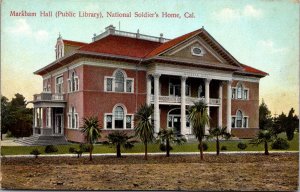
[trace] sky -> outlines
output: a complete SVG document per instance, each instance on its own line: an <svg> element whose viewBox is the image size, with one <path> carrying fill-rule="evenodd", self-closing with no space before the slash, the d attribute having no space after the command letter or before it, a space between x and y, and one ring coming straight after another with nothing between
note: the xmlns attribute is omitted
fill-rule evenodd
<svg viewBox="0 0 300 192"><path fill-rule="evenodd" d="M140 33L149 35L158 36L162 32L166 38L174 38L195 30L204 27L221 45L241 63L251 66L269 73L267 77L260 79L260 104L263 99L273 114L287 113L293 107L299 115L299 3L295 0L210 0L142 0L136 1L128 0L102 1L84 0L63 1L57 0L2 0L1 9L1 90L2 94L10 99L17 93L23 94L28 102L33 99L33 95L42 92L42 77L33 74L33 72L54 61L55 57L54 47L59 33L66 39L91 43L93 35L104 32L106 26L112 24L124 31L136 32L139 28ZM140 12L157 13L160 17L150 18L110 18L106 17L106 12ZM102 13L104 18L79 17L79 11ZM37 16L11 16L12 11L21 12L19 11L35 12ZM57 12L74 12L76 17L54 17ZM181 18L161 18L163 12L179 14ZM40 12L52 11L53 17L41 17ZM186 12L193 14L194 18L184 18Z"/></svg>

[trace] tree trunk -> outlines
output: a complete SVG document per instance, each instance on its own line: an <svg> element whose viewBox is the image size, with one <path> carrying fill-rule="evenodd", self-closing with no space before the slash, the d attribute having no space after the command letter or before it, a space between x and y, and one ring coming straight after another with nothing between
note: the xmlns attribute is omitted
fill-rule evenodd
<svg viewBox="0 0 300 192"><path fill-rule="evenodd" d="M166 157L169 157L170 155L170 146L169 139L166 139Z"/></svg>
<svg viewBox="0 0 300 192"><path fill-rule="evenodd" d="M144 142L145 150L145 156L144 157L146 161L147 159L147 142Z"/></svg>
<svg viewBox="0 0 300 192"><path fill-rule="evenodd" d="M93 148L93 144L90 144L90 150L89 148L90 155L90 159L88 160L92 161L92 154Z"/></svg>
<svg viewBox="0 0 300 192"><path fill-rule="evenodd" d="M116 147L117 149L117 157L120 158L121 156L121 145L119 144L118 143Z"/></svg>
<svg viewBox="0 0 300 192"><path fill-rule="evenodd" d="M220 149L219 140L218 136L216 137L217 141L216 139L216 144L217 150L216 148L217 152L217 155L221 154L220 153Z"/></svg>
<svg viewBox="0 0 300 192"><path fill-rule="evenodd" d="M200 159L203 160L203 148L202 137L199 141L200 148L199 146L200 150Z"/></svg>
<svg viewBox="0 0 300 192"><path fill-rule="evenodd" d="M264 145L265 151L265 155L269 155L268 148L268 144L266 140Z"/></svg>

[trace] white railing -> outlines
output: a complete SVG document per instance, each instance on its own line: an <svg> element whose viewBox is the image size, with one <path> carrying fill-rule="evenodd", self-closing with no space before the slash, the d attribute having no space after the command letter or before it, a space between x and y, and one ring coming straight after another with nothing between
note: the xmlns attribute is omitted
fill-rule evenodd
<svg viewBox="0 0 300 192"><path fill-rule="evenodd" d="M34 101L63 101L64 99L63 95L61 94L54 94L48 93L42 92L44 93L34 95Z"/></svg>
<svg viewBox="0 0 300 192"><path fill-rule="evenodd" d="M181 103L181 97L179 96L159 96L159 102L162 103L179 104ZM195 102L199 102L200 101L205 102L205 98L201 97L203 98L192 97L186 96L186 104L191 105ZM209 103L211 105L220 105L220 99L214 98L210 98ZM150 100L152 102L154 102L154 95L151 95Z"/></svg>
<svg viewBox="0 0 300 192"><path fill-rule="evenodd" d="M59 101L63 100L63 95L59 94L53 94L52 96L52 100L56 100L57 101L58 100Z"/></svg>

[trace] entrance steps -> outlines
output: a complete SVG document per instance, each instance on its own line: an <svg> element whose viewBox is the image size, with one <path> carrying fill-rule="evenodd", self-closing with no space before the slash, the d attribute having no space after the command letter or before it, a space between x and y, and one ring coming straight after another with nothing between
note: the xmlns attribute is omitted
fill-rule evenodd
<svg viewBox="0 0 300 192"><path fill-rule="evenodd" d="M57 145L64 145L68 144L67 140L66 140L65 136L49 136L37 135L33 135L29 137L22 137L24 138L13 140L17 143L19 143L28 146L36 146Z"/></svg>

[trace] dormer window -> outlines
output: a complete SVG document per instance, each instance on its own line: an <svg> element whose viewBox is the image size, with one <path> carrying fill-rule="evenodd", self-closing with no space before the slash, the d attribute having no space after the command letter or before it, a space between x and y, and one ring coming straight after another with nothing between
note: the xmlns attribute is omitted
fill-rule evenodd
<svg viewBox="0 0 300 192"><path fill-rule="evenodd" d="M205 53L204 49L198 46L196 47L192 47L191 51L192 53L192 55L199 56L203 56Z"/></svg>

